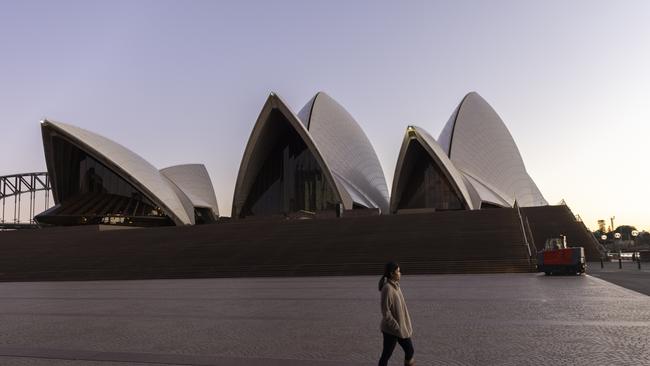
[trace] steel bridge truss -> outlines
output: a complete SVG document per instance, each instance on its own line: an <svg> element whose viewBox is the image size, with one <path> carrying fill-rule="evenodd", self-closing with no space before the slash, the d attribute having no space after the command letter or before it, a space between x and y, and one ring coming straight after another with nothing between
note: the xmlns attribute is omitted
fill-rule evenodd
<svg viewBox="0 0 650 366"><path fill-rule="evenodd" d="M45 201L44 206L46 210L49 206L51 186L47 172L35 172L31 173L17 174L5 176L0 176L0 201L2 201L2 215L0 218L0 229L15 229L32 227L36 226L34 219L37 199L35 192L44 191ZM29 198L29 222L21 222L21 213L22 199L26 194ZM6 205L8 200L11 207L11 201L13 201L13 208ZM6 213L10 219L6 221Z"/></svg>

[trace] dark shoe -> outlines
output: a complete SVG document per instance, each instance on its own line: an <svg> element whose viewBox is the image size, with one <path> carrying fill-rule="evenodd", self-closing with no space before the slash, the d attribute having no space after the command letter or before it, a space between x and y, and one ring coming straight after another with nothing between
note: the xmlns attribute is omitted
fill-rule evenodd
<svg viewBox="0 0 650 366"><path fill-rule="evenodd" d="M404 365L407 366L413 366L415 365L415 361L413 357L412 359L408 360L405 360Z"/></svg>

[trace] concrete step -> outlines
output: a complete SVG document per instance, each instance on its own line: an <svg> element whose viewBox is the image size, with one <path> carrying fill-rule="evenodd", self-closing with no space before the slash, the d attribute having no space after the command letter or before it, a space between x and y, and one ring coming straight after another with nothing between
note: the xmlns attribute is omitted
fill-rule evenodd
<svg viewBox="0 0 650 366"><path fill-rule="evenodd" d="M528 248L524 241L517 211L513 209L442 212L402 215L331 218L300 220L233 220L203 226L150 228L146 229L101 231L96 228L56 228L26 232L0 233L0 280L68 280L254 276L380 275L385 261L396 260L412 273L490 273L531 271Z"/></svg>

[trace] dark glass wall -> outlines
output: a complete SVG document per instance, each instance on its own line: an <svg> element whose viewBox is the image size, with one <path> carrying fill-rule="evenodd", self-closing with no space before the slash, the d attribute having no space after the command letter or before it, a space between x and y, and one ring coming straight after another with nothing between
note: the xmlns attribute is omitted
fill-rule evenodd
<svg viewBox="0 0 650 366"><path fill-rule="evenodd" d="M60 206L55 215L96 217L113 215L132 216L165 217L164 213L132 185L94 158L63 138L55 136L52 140L54 171L56 172L56 191Z"/></svg>
<svg viewBox="0 0 650 366"><path fill-rule="evenodd" d="M483 209L501 208L503 208L503 206L502 206L488 202L483 201L480 208Z"/></svg>
<svg viewBox="0 0 650 366"><path fill-rule="evenodd" d="M198 224L196 225L211 223L217 221L217 219L214 214L210 208L196 207L194 213L195 211L195 224Z"/></svg>
<svg viewBox="0 0 650 366"><path fill-rule="evenodd" d="M279 112L275 111L271 113L266 135L264 133L262 144L270 144L265 150L270 151L261 157L264 161L249 192L241 211L240 217L255 215L270 215L294 212L301 210L316 211L335 209L336 203L335 196L332 189L326 180L314 156L299 136Z"/></svg>
<svg viewBox="0 0 650 366"><path fill-rule="evenodd" d="M417 140L413 140L409 145L404 161L400 177L400 181L403 186L400 193L397 209L433 208L437 210L459 210L464 208L462 202L449 181L442 171Z"/></svg>

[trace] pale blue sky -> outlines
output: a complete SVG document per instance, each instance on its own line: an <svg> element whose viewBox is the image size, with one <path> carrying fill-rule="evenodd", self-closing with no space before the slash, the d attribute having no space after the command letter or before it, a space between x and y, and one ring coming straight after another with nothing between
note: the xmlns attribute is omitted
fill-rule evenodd
<svg viewBox="0 0 650 366"><path fill-rule="evenodd" d="M327 91L357 119L376 149L389 185L406 125L417 124L436 137L463 95L472 90L479 92L502 117L518 145L529 172L549 202L556 203L562 199L594 229L597 219L616 215L616 224L631 224L650 231L650 173L647 167L650 109L650 1L366 1L277 1L41 1L0 2L0 157L0 175L45 169L39 122L44 117L77 125L118 141L160 168L181 163L205 163L212 177L222 213L229 215L237 169L253 124L269 92L276 91L297 111L319 90Z"/></svg>

